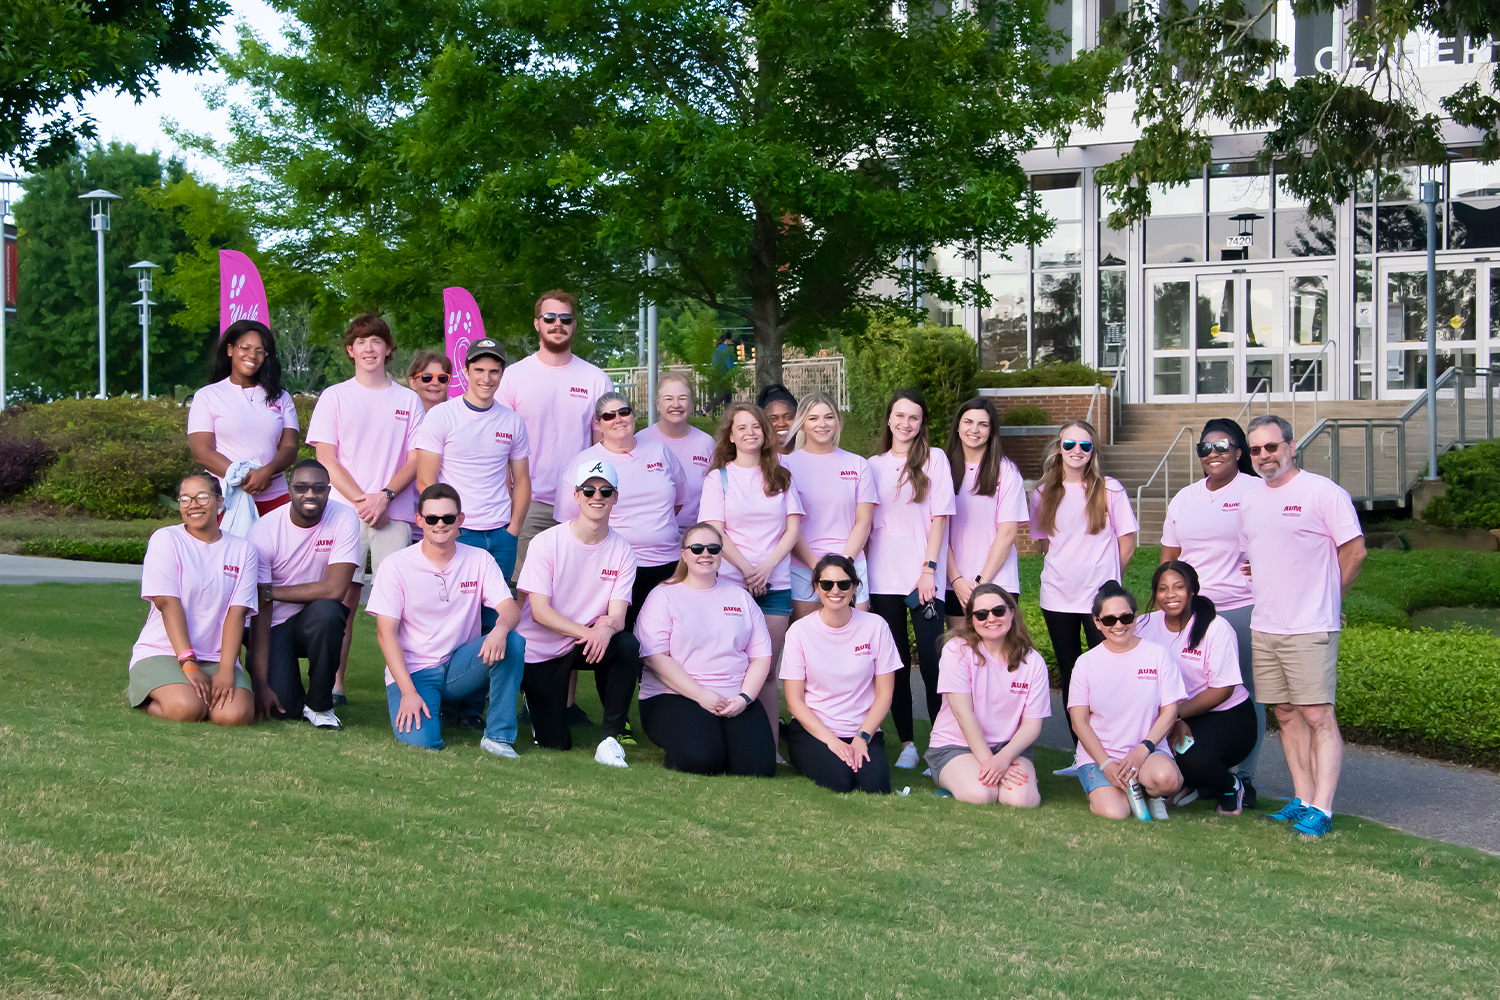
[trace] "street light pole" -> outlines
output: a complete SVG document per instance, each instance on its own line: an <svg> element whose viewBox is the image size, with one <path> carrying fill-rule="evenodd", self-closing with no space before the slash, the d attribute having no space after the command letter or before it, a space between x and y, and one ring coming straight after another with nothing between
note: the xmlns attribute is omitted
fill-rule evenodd
<svg viewBox="0 0 1500 1000"><path fill-rule="evenodd" d="M1426 206L1427 232L1427 329L1426 334L1427 382L1426 405L1428 420L1428 457L1427 480L1432 481L1439 479L1437 464L1436 336L1437 302L1437 279L1436 260L1437 234L1436 211L1439 195L1440 183L1435 181L1422 182L1421 199Z"/></svg>
<svg viewBox="0 0 1500 1000"><path fill-rule="evenodd" d="M79 200L90 201L91 229L97 233L97 277L98 295L99 399L107 398L106 319L106 306L104 254L104 233L110 229L110 201L119 200L120 196L103 189L96 189L79 196Z"/></svg>
<svg viewBox="0 0 1500 1000"><path fill-rule="evenodd" d="M0 178L0 412L5 410L7 403L6 366L5 350L9 272L9 245L8 235L5 231L5 221L10 209L9 190L10 184L19 182L21 178L8 174L2 174Z"/></svg>
<svg viewBox="0 0 1500 1000"><path fill-rule="evenodd" d="M142 338L142 399L149 399L149 337L150 307L156 304L148 298L152 287L151 271L159 266L144 259L129 266L138 274L138 287L141 297L135 304L138 308Z"/></svg>
<svg viewBox="0 0 1500 1000"><path fill-rule="evenodd" d="M646 318L647 350L646 366L647 370L647 386L648 396L645 409L650 421L654 422L656 418L655 408L657 381L658 342L658 307L654 298L647 306ZM657 264L654 252L647 255L647 270L654 274Z"/></svg>

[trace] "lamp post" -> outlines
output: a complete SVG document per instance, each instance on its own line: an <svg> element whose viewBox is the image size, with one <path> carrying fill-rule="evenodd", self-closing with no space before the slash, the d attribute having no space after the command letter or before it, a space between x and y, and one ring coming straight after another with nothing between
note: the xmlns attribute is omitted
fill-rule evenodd
<svg viewBox="0 0 1500 1000"><path fill-rule="evenodd" d="M658 352L658 306L654 299L647 304L646 313L646 336L647 400L644 408L649 421L653 422L656 418L655 408L656 396ZM647 253L647 272L654 274L657 264L655 253Z"/></svg>
<svg viewBox="0 0 1500 1000"><path fill-rule="evenodd" d="M1439 478L1437 464L1436 345L1437 279L1436 261L1437 233L1436 210L1440 194L1440 181L1433 180L1421 183L1421 199L1426 208L1427 230L1427 332L1426 337L1427 379L1426 397L1428 422L1428 461L1427 480L1432 481Z"/></svg>
<svg viewBox="0 0 1500 1000"><path fill-rule="evenodd" d="M140 300L134 304L138 307L142 338L142 399L149 399L149 335L150 307L156 304L148 298L152 288L152 280L151 271L160 266L146 260L142 260L128 266L137 272Z"/></svg>
<svg viewBox="0 0 1500 1000"><path fill-rule="evenodd" d="M91 229L97 234L98 334L99 344L99 399L107 398L106 369L106 316L104 256L104 233L110 229L110 201L121 199L118 195L103 189L96 189L79 196L79 200L88 200L90 204Z"/></svg>
<svg viewBox="0 0 1500 1000"><path fill-rule="evenodd" d="M9 190L11 184L20 182L20 178L9 174L0 174L0 411L5 410L7 401L5 343L6 331L9 271L9 241L4 231L5 221L10 209Z"/></svg>

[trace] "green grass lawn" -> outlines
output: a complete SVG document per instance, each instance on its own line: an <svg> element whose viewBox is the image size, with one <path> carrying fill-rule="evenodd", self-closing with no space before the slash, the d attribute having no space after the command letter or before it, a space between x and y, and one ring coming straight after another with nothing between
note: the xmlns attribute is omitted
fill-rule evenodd
<svg viewBox="0 0 1500 1000"><path fill-rule="evenodd" d="M665 772L653 747L633 750L627 772L595 765L588 732L572 754L533 751L523 729L521 761L503 762L477 750L478 734L459 732L440 753L398 747L389 732L370 622L361 619L343 732L280 723L236 731L158 722L123 706L127 653L146 612L131 585L45 585L1 589L0 678L7 692L0 731L0 995L9 998L108 997L607 997L611 998L1228 997L1494 997L1500 962L1500 860L1342 816L1330 837L1308 844L1253 815L1228 821L1195 804L1162 825L1093 819L1075 782L1043 777L1043 807L1031 813L965 806L930 796L931 782L913 775L911 797L834 797L785 769L776 780L694 778ZM1040 752L1044 773L1064 758Z"/></svg>

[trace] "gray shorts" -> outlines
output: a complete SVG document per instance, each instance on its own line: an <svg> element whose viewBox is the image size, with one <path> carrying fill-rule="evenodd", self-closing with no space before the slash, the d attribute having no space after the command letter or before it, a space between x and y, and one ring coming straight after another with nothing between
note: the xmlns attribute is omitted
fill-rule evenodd
<svg viewBox="0 0 1500 1000"><path fill-rule="evenodd" d="M943 768L949 763L958 757L972 754L971 750L967 745L955 746L930 747L924 757L932 773L932 779L936 782ZM1033 747L1028 746L1018 757L1034 761ZM1003 742L990 747L992 753L997 753L1007 744Z"/></svg>

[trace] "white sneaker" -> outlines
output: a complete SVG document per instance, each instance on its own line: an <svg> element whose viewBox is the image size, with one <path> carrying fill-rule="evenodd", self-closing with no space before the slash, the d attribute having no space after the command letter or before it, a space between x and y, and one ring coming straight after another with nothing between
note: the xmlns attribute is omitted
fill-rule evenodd
<svg viewBox="0 0 1500 1000"><path fill-rule="evenodd" d="M341 729L341 723L332 710L324 712L316 712L304 705L303 714L304 719L311 723L314 727L322 729Z"/></svg>
<svg viewBox="0 0 1500 1000"><path fill-rule="evenodd" d="M486 737L480 741L480 749L500 757L508 759L519 759L519 755L510 744L490 739Z"/></svg>
<svg viewBox="0 0 1500 1000"><path fill-rule="evenodd" d="M1187 805L1196 800L1200 797L1198 791L1192 788L1184 788L1177 793L1171 800L1172 807L1179 808Z"/></svg>
<svg viewBox="0 0 1500 1000"><path fill-rule="evenodd" d="M914 744L908 744L903 749L895 763L895 767L906 769L915 769L919 761L920 756Z"/></svg>
<svg viewBox="0 0 1500 1000"><path fill-rule="evenodd" d="M1077 777L1079 770L1078 765L1074 764L1063 768L1055 770L1051 773L1055 776L1064 777Z"/></svg>
<svg viewBox="0 0 1500 1000"><path fill-rule="evenodd" d="M613 767L624 768L628 767L623 747L615 737L608 737L598 745L595 756L595 761Z"/></svg>
<svg viewBox="0 0 1500 1000"><path fill-rule="evenodd" d="M1149 797L1147 801L1150 814L1154 821L1165 821L1169 818L1166 801L1161 797Z"/></svg>

